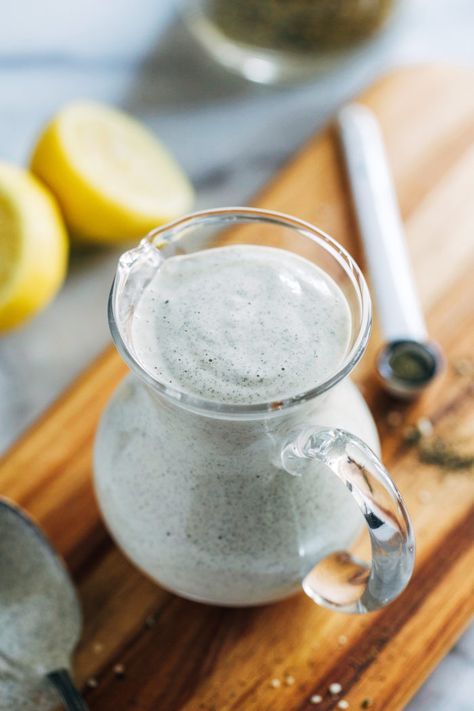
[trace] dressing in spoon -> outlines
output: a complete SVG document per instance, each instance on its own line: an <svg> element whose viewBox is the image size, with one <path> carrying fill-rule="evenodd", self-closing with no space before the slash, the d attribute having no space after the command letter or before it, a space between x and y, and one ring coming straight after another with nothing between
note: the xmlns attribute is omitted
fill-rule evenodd
<svg viewBox="0 0 474 711"><path fill-rule="evenodd" d="M47 711L57 708L60 696L68 711L87 711L87 707L74 686L69 672L71 655L79 639L81 630L81 614L76 592L62 561L38 526L20 508L0 497L0 711Z"/></svg>

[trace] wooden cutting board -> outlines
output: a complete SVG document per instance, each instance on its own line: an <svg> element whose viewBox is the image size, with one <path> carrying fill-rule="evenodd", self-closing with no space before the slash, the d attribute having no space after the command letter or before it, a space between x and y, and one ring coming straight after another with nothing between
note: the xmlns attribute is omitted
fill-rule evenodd
<svg viewBox="0 0 474 711"><path fill-rule="evenodd" d="M109 711L298 711L336 708L338 699L327 694L330 682L339 682L351 709L365 708L364 700L371 700L370 709L388 711L401 709L465 628L473 611L474 563L474 471L448 469L420 461L418 450L405 443L401 427L389 427L387 412L401 412L405 423L429 416L438 435L474 452L473 373L458 374L453 365L474 354L474 194L474 77L470 71L437 67L398 70L381 80L361 98L377 112L384 130L416 275L431 332L447 352L448 365L444 374L418 402L402 408L380 392L373 378L373 357L378 341L377 332L356 376L374 412L382 439L384 458L403 494L414 521L419 548L414 579L400 598L381 612L360 618L319 609L302 594L279 604L253 609L225 609L190 603L160 589L133 568L114 545L102 525L91 488L91 451L98 418L111 393L127 369L110 347L9 451L0 464L0 492L23 505L38 519L66 559L76 581L83 604L85 628L74 665L80 684L94 676L98 687L84 689L92 710ZM256 204L288 212L316 223L346 246L363 266L363 260L336 137L331 127L307 145L256 199ZM319 707L308 703L312 693L324 696ZM113 671L116 664L125 666L122 678ZM281 687L273 688L270 680L281 679Z"/></svg>

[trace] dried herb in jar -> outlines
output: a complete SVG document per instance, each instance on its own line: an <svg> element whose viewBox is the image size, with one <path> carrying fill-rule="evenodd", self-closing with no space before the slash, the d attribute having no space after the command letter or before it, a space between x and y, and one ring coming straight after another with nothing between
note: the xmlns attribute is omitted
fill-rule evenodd
<svg viewBox="0 0 474 711"><path fill-rule="evenodd" d="M206 6L207 15L219 28L222 32L235 41L263 48L298 53L315 53L341 49L354 45L373 34L384 24L394 4L394 0L208 0Z"/></svg>

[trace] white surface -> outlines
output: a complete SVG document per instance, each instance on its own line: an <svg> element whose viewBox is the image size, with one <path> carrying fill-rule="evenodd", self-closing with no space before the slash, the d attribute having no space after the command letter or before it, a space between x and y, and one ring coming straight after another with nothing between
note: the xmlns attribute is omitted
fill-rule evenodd
<svg viewBox="0 0 474 711"><path fill-rule="evenodd" d="M0 31L0 158L25 162L34 137L47 117L63 103L81 96L111 102L130 111L154 128L182 162L197 188L199 207L244 203L294 149L332 114L337 107L388 67L417 61L438 60L474 64L474 3L470 0L411 0L404 4L390 31L354 56L351 62L305 86L285 89L270 89L254 86L224 72L205 57L173 15L172 0L131 0L66 2L59 0L17 0L3 5ZM93 251L73 255L67 284L55 302L30 324L0 341L0 449L5 449L109 340L105 306L117 252ZM407 708L411 711L469 711L474 695L474 633L464 637Z"/></svg>

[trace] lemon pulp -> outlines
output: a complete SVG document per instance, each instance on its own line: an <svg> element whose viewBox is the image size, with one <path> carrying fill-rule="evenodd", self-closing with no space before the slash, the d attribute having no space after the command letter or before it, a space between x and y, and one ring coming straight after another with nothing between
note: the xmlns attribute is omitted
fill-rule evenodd
<svg viewBox="0 0 474 711"><path fill-rule="evenodd" d="M46 305L53 297L59 288L65 276L67 264L68 242L64 223L54 197L28 172L0 161L0 331L5 331L22 323Z"/></svg>
<svg viewBox="0 0 474 711"><path fill-rule="evenodd" d="M157 226L172 220L190 209L194 197L191 185L179 166L160 142L136 120L115 109L91 102L73 103L61 110L45 129L34 150L31 161L32 170L48 185L57 197L68 225L74 234L84 240L105 243L135 240Z"/></svg>

